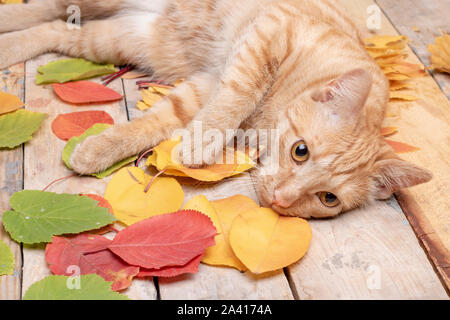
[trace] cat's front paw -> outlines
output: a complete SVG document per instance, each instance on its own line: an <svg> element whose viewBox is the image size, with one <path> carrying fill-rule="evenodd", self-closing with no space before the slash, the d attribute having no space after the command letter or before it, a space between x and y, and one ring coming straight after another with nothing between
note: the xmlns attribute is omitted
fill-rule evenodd
<svg viewBox="0 0 450 320"><path fill-rule="evenodd" d="M87 138L81 143L76 146L69 161L70 165L74 171L80 174L88 174L97 173L103 171L114 164L113 157L113 148L110 148L108 141L101 135L99 136L92 136Z"/></svg>
<svg viewBox="0 0 450 320"><path fill-rule="evenodd" d="M186 157L180 157L179 161L180 161L182 165L188 168L196 169L206 167L215 163L218 156L213 152L214 148L211 144L202 144L204 145L193 146L191 149L190 156Z"/></svg>

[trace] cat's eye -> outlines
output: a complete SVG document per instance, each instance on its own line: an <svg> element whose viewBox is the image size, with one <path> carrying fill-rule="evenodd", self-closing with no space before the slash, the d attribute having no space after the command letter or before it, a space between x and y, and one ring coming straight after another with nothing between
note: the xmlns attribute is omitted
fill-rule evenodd
<svg viewBox="0 0 450 320"><path fill-rule="evenodd" d="M298 162L302 162L306 161L309 157L309 151L305 141L301 140L300 140L294 144L291 150L291 155L294 160Z"/></svg>
<svg viewBox="0 0 450 320"><path fill-rule="evenodd" d="M335 207L340 204L340 202L338 198L332 193L328 192L319 192L317 195L322 203L323 204L328 207Z"/></svg>

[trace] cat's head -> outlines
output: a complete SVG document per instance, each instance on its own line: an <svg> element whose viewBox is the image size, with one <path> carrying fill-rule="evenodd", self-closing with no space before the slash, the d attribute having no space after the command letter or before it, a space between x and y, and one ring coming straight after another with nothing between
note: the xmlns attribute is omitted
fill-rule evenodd
<svg viewBox="0 0 450 320"><path fill-rule="evenodd" d="M397 190L429 181L432 176L428 171L400 159L384 141L380 134L380 120L370 119L370 113L364 107L371 91L372 81L371 76L363 69L356 69L325 85L305 93L288 106L285 114L279 115L278 124L280 128L279 157L279 169L271 174L257 174L257 190L264 206L270 207L282 214L307 218L312 217L329 217L368 203L376 199L387 199Z"/></svg>

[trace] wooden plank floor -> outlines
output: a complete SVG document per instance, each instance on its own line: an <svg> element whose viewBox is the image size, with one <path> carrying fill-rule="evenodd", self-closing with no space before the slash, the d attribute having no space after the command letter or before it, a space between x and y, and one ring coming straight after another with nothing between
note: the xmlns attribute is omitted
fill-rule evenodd
<svg viewBox="0 0 450 320"><path fill-rule="evenodd" d="M429 252L422 249L417 237L426 245L424 235L416 234L395 198L388 201L378 202L372 206L347 213L335 219L312 221L313 239L307 255L299 262L283 270L261 276L257 276L232 269L201 265L198 274L182 276L175 279L135 280L132 286L124 292L133 299L247 299L443 299L449 298L439 277L446 282L443 261L429 255L439 272L438 276L428 258ZM64 103L55 97L50 86L35 86L35 75L38 66L61 57L52 54L48 54L10 68L1 75L2 90L24 97L27 110L44 112L49 114L40 131L24 148L0 152L0 213L8 209L10 194L22 189L41 189L53 180L71 174L61 162L60 155L65 143L54 136L50 128L51 121L60 113L94 109L107 111L117 123L138 117L143 113L134 106L141 97L133 80L117 80L110 84L111 88L124 94L125 99L118 103L92 107L74 107ZM420 204L421 217L427 221L430 234L441 241L448 235L448 218L443 215L448 214L447 192L449 188L447 154L438 154L439 144L448 141L448 112L442 108L448 107L448 101L431 76L418 80L417 86L431 90L432 94L425 94L425 90L416 93L422 98L408 107L402 118L399 140L419 146L423 150L405 157L410 161L427 166L441 177L427 186L414 188L409 194ZM1 227L0 238L10 244L16 257L15 275L0 278L0 299L20 299L30 285L49 274L42 247L20 247L11 240ZM183 186L186 200L197 194L205 194L211 201L240 193L258 200L249 173L212 186ZM58 192L103 194L108 179L102 180L89 177L75 177L51 187L51 191ZM363 30L367 17L367 7L375 3L371 0L338 0ZM387 18L383 16L381 29L376 33L395 34L395 30ZM420 118L429 121L432 126L416 132L416 125L422 125ZM429 128L441 129L439 136ZM411 52L411 61L417 61L417 57ZM428 140L433 132L435 141ZM437 17L445 20L445 14Z"/></svg>

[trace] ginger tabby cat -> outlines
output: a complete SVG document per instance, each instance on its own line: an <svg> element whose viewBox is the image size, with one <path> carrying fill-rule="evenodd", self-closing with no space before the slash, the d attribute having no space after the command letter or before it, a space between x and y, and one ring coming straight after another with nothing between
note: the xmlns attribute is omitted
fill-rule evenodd
<svg viewBox="0 0 450 320"><path fill-rule="evenodd" d="M429 181L432 175L425 170L399 159L379 134L388 99L388 82L375 62L368 56L355 26L330 0L37 0L27 4L0 6L0 69L50 51L100 62L108 62L116 65L133 64L144 70L153 72L154 78L171 82L184 77L185 81L141 118L129 123L116 125L97 136L89 138L76 147L70 162L75 171L83 174L101 171L122 159L146 150L169 138L175 129L183 128L192 131L193 121L202 121L204 131L209 129L276 128L280 130L279 171L271 175L254 174L261 203L282 214L303 217L330 217L377 199L388 199L396 190ZM77 5L81 11L82 25L80 29L68 28L66 10L69 5ZM192 149L208 147L208 141Z"/></svg>

